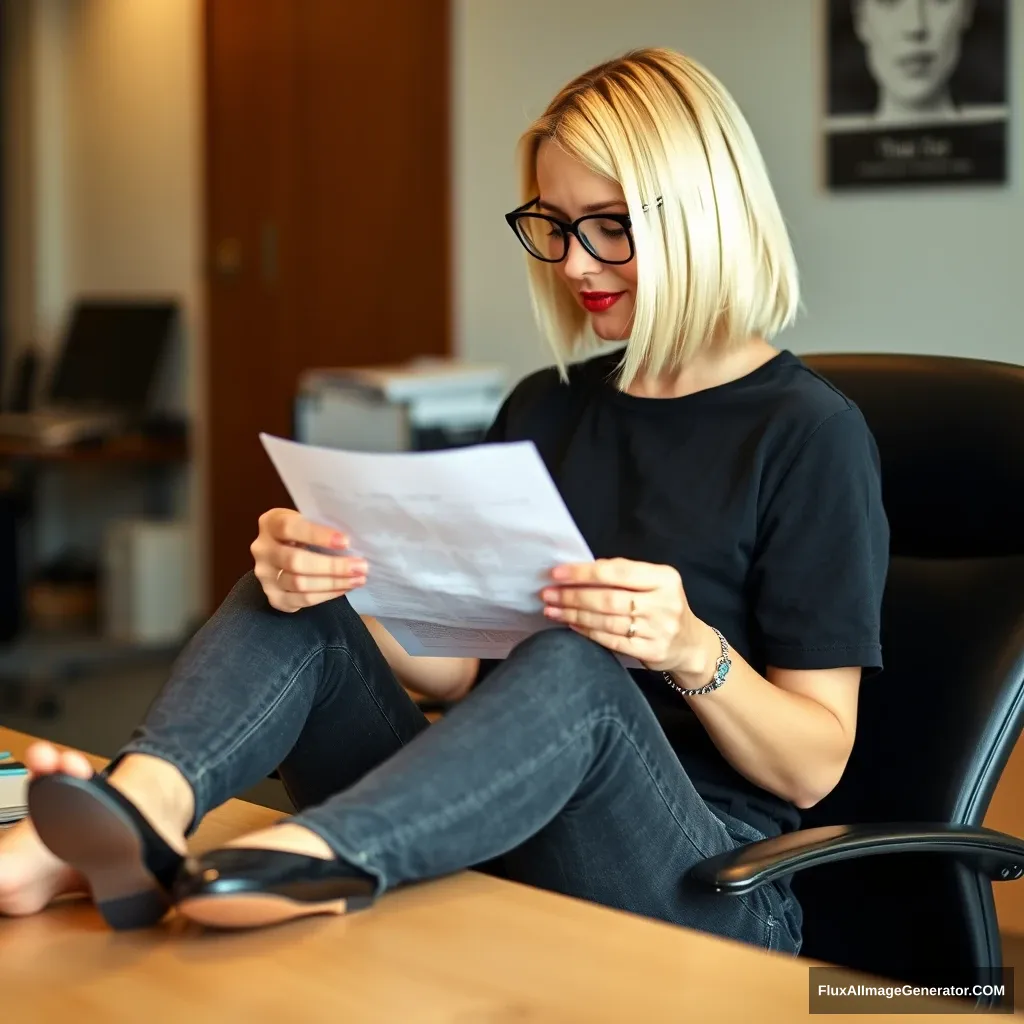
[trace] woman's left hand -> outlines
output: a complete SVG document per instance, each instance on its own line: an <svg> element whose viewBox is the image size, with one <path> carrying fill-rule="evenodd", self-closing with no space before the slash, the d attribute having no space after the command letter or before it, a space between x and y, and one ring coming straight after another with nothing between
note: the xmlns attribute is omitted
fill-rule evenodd
<svg viewBox="0 0 1024 1024"><path fill-rule="evenodd" d="M710 629L695 616L689 607L680 575L673 567L616 558L559 566L552 573L553 583L542 590L545 616L575 630L614 652L633 657L651 670L701 674L707 661Z"/></svg>

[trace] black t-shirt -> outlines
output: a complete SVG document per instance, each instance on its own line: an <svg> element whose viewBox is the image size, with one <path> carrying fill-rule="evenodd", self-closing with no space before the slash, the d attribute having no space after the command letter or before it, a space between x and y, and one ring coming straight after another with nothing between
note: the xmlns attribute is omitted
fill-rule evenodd
<svg viewBox="0 0 1024 1024"><path fill-rule="evenodd" d="M569 384L562 383L554 367L529 374L508 396L487 436L487 441L534 441L576 523L597 558L618 557L674 566L680 573L689 604L699 618L720 630L735 650L763 675L767 666L800 669L862 666L866 677L881 669L880 608L888 564L889 530L881 499L879 460L874 440L858 408L790 351L784 351L741 379L678 398L650 400L618 392L613 379L622 351L612 351L569 366ZM772 834L800 826L795 807L747 781L726 762L687 703L656 672L632 671L698 792L708 801Z"/></svg>

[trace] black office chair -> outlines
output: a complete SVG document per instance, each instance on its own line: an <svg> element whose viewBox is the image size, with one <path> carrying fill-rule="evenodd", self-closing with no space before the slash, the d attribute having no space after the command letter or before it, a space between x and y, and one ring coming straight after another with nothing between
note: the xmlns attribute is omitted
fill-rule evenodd
<svg viewBox="0 0 1024 1024"><path fill-rule="evenodd" d="M902 982L949 985L952 973L983 985L1001 981L1002 954L991 883L1024 875L1024 841L982 827L990 799L1022 727L1024 708L1024 367L961 358L887 355L818 355L804 360L859 405L879 445L883 475L883 499L891 524L891 566L883 613L884 672L863 685L856 742L844 779L828 798L805 813L802 830L702 862L692 874L723 894L739 894L789 874L805 912L805 956Z"/></svg>

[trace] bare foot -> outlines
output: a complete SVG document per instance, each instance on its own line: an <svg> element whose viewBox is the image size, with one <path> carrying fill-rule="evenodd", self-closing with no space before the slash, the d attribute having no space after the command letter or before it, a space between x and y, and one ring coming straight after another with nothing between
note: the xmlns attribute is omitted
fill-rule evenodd
<svg viewBox="0 0 1024 1024"><path fill-rule="evenodd" d="M285 851L313 857L325 860L335 860L335 855L326 842L317 834L299 825L283 824L241 836L229 842L225 846Z"/></svg>
<svg viewBox="0 0 1024 1024"><path fill-rule="evenodd" d="M56 857L43 845L30 821L25 819L9 830L0 833L0 915L23 916L39 912L58 896L69 893L87 892L87 886L82 876ZM26 753L25 763L32 775L48 774L59 771L82 778L90 778L94 770L83 755L73 752L62 753L48 743L36 743Z"/></svg>
<svg viewBox="0 0 1024 1024"><path fill-rule="evenodd" d="M43 844L31 822L27 819L0 836L0 915L23 916L41 911L57 896L73 892L87 893L89 888L85 878L57 857ZM175 850L184 854L186 847L184 832L193 814L193 800L190 786L172 765L147 755L129 755L106 780L131 800L155 830ZM30 746L24 762L33 777L59 772L84 779L94 775L92 766L81 753L61 752L50 743L40 742Z"/></svg>

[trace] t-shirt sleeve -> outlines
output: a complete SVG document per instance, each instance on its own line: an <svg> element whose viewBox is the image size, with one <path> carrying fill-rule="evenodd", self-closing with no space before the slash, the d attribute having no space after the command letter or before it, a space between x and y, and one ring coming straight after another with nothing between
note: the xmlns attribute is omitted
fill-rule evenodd
<svg viewBox="0 0 1024 1024"><path fill-rule="evenodd" d="M889 558L889 526L882 502L880 464L874 439L859 410L851 406L828 417L803 444L763 509L752 573L754 612L766 666L796 669L820 669L860 665L868 676L882 669L881 608Z"/></svg>

